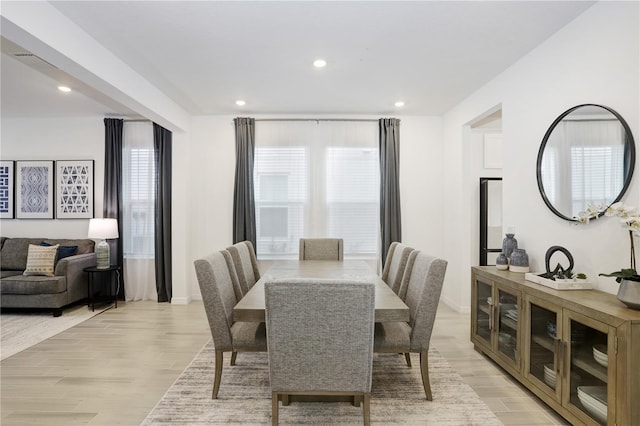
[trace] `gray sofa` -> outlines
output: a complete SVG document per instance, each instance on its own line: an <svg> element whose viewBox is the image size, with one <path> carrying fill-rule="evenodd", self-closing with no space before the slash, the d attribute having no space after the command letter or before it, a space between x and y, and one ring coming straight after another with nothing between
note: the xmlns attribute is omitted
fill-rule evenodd
<svg viewBox="0 0 640 426"><path fill-rule="evenodd" d="M51 309L54 316L60 316L64 307L87 297L88 289L88 278L84 268L96 265L95 242L90 239L58 239L36 238L12 238L0 237L0 308L30 308ZM44 242L50 245L60 244L60 246L77 246L77 251L75 255L56 260L54 276L43 276L23 275L27 262L28 248L29 244L40 245Z"/></svg>

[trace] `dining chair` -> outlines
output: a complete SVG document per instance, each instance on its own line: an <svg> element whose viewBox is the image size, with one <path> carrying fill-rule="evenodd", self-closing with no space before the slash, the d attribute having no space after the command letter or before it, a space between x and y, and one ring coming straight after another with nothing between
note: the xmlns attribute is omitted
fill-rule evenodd
<svg viewBox="0 0 640 426"><path fill-rule="evenodd" d="M397 294L402 300L406 302L406 296L408 287L412 274L414 264L417 256L420 252L419 250L413 250L409 255L402 275L402 279Z"/></svg>
<svg viewBox="0 0 640 426"><path fill-rule="evenodd" d="M237 301L227 263L222 252L216 252L194 262L196 273L215 348L215 358L214 381L212 399L217 399L221 378L224 352L258 352L267 350L265 323L251 322L233 322L232 317L233 308Z"/></svg>
<svg viewBox="0 0 640 426"><path fill-rule="evenodd" d="M253 245L250 241L245 241L234 244L226 249L230 254L238 277L240 286L242 290L242 295L246 294L260 278L260 274L258 266L257 259Z"/></svg>
<svg viewBox="0 0 640 426"><path fill-rule="evenodd" d="M374 352L381 353L420 353L420 367L424 390L427 400L432 400L432 394L429 380L428 367L428 352L430 340L447 265L447 261L418 252L415 257L408 283L405 303L410 309L410 319L409 323L401 322L381 322L375 324ZM407 354L407 362L410 367L410 358Z"/></svg>
<svg viewBox="0 0 640 426"><path fill-rule="evenodd" d="M414 250L413 248L398 242L392 242L389 248L381 276L382 280L398 295L409 256Z"/></svg>
<svg viewBox="0 0 640 426"><path fill-rule="evenodd" d="M290 395L346 395L354 397L353 405L363 404L364 425L370 425L370 398L372 375L375 285L371 282L328 279L296 279L291 278L265 282L266 323L268 342L270 381L272 392L272 425L278 425L279 404L288 405Z"/></svg>
<svg viewBox="0 0 640 426"><path fill-rule="evenodd" d="M236 303L241 299L246 292L243 290L234 262L233 258L228 250L220 250L220 252L223 256L225 260L232 284L234 292L236 299Z"/></svg>
<svg viewBox="0 0 640 426"><path fill-rule="evenodd" d="M343 260L343 240L335 238L301 238L299 246L299 260Z"/></svg>

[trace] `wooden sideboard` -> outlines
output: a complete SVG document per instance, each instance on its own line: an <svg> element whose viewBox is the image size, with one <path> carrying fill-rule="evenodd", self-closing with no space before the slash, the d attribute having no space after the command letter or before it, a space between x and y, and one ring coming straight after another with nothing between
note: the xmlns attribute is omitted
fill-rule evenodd
<svg viewBox="0 0 640 426"><path fill-rule="evenodd" d="M556 290L525 280L524 274L497 270L494 266L472 267L471 298L471 340L477 350L492 359L557 412L573 424L595 425L606 424L619 426L640 424L640 311L629 309L613 295L595 290Z"/></svg>

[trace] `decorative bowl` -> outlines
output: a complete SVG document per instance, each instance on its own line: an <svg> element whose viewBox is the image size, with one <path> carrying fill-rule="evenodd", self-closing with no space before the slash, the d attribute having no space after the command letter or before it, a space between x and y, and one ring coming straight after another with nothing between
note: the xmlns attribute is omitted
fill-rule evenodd
<svg viewBox="0 0 640 426"><path fill-rule="evenodd" d="M607 346L603 344L598 344L593 346L593 356L595 361L599 364L605 367L608 367L608 363Z"/></svg>
<svg viewBox="0 0 640 426"><path fill-rule="evenodd" d="M546 384L555 389L556 385L556 372L553 367L553 364L545 364L544 367L544 380Z"/></svg>
<svg viewBox="0 0 640 426"><path fill-rule="evenodd" d="M598 421L602 423L607 423L607 386L579 386L577 389L578 398L587 412Z"/></svg>

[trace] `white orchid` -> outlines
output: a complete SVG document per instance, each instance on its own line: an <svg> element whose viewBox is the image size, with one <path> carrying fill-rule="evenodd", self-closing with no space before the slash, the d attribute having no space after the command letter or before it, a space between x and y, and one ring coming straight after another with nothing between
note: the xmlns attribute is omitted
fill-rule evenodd
<svg viewBox="0 0 640 426"><path fill-rule="evenodd" d="M616 281L620 282L623 279L636 274L636 270L635 249L633 235L640 235L640 216L635 207L625 205L621 202L616 202L607 208L604 214L610 217L619 217L619 224L629 231L630 245L630 268L614 272L610 274L599 274L603 276L616 277Z"/></svg>
<svg viewBox="0 0 640 426"><path fill-rule="evenodd" d="M605 212L605 216L617 216L625 219L633 216L637 216L636 208L629 206L625 205L621 202L616 202L607 208Z"/></svg>
<svg viewBox="0 0 640 426"><path fill-rule="evenodd" d="M577 218L576 218L579 222L584 223L588 223L592 219L598 218L607 208L603 203L596 205L592 203L589 203L584 211L579 212Z"/></svg>

